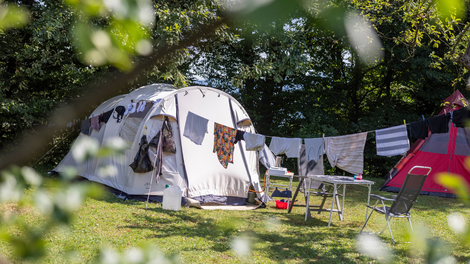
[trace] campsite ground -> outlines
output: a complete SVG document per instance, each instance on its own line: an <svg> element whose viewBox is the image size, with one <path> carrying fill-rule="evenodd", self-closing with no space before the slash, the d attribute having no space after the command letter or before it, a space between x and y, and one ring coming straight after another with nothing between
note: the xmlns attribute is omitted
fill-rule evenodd
<svg viewBox="0 0 470 264"><path fill-rule="evenodd" d="M358 253L356 246L356 237L365 219L366 188L360 187L348 186L345 204L345 219L341 223L334 214L332 226L328 228L328 213L314 214L314 219L304 222L304 207L295 207L290 215L284 210L276 209L274 202L269 202L267 208L249 211L218 211L183 208L178 212L162 210L160 204L151 203L145 211L145 203L133 200L124 201L107 192L101 199L88 199L83 207L76 214L70 228L58 228L46 238L49 250L47 257L40 263L89 263L97 256L99 248L108 247L121 251L134 246L150 244L160 249L165 255L179 258L184 263L273 263L277 262L288 263L364 263L372 260ZM448 242L452 253L459 262L467 262L470 258L470 249L459 245L457 238L448 227L447 215L455 211L469 216L470 209L457 200L426 196L421 196L411 212L414 227L422 226L426 228L429 237L437 237ZM422 262L420 256L410 254L415 250L414 244L406 243L408 224L406 220L395 220L393 224L394 236L400 242L393 245L387 231L379 237L385 245L393 250L396 263L407 263ZM25 210L20 213L31 225L39 225L43 218L37 213ZM231 249L236 241L246 241L250 243L249 251L237 251L247 255L241 256ZM385 222L382 216L375 215L369 225L376 230L380 230ZM1 204L0 214L15 210L15 206L11 204ZM0 243L0 252L8 258L12 248ZM377 182L373 189L374 194L384 180L372 179ZM57 179L50 179L47 184L52 188L53 182ZM12 230L16 235L21 236L20 231ZM391 193L381 193L386 196ZM311 200L318 201L319 197Z"/></svg>

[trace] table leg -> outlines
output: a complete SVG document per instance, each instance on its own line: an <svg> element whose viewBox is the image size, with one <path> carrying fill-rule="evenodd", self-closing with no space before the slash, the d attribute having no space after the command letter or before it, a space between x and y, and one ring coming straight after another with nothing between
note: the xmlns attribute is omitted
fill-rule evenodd
<svg viewBox="0 0 470 264"><path fill-rule="evenodd" d="M299 184L296 189L290 205L288 211L288 213L291 213L292 209L293 206L296 198L302 185L303 185L304 179L305 178L300 178Z"/></svg>
<svg viewBox="0 0 470 264"><path fill-rule="evenodd" d="M340 220L343 221L343 216L344 206L345 194L346 184L344 184L343 187L343 191L342 204L340 212L341 212L340 216Z"/></svg>
<svg viewBox="0 0 470 264"><path fill-rule="evenodd" d="M333 196L332 203L331 207L329 221L328 226L329 228L331 224L332 212L333 214L334 205L337 194L337 187L336 183L332 185L334 185L334 186ZM338 209L339 211L339 208Z"/></svg>
<svg viewBox="0 0 470 264"><path fill-rule="evenodd" d="M270 181L269 176L270 178L269 174L266 175L265 190L264 203L267 203L268 202L269 190L269 179Z"/></svg>
<svg viewBox="0 0 470 264"><path fill-rule="evenodd" d="M370 203L371 186L370 184L366 185L368 186L368 196L366 210L366 225L367 223L368 211Z"/></svg>

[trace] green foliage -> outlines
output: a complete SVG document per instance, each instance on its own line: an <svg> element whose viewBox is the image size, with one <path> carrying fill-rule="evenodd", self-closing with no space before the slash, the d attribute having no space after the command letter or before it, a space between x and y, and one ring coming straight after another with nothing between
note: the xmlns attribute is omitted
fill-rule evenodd
<svg viewBox="0 0 470 264"><path fill-rule="evenodd" d="M17 28L26 25L29 19L29 14L28 10L23 7L19 7L14 5L8 5L7 3L3 4L3 1L0 1L0 35L5 34L5 30L12 28Z"/></svg>

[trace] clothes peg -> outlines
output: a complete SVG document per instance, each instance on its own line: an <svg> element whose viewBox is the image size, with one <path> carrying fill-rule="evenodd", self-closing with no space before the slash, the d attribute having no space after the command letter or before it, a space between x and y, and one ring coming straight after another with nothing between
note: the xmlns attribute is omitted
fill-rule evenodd
<svg viewBox="0 0 470 264"><path fill-rule="evenodd" d="M406 120L402 120L404 121L404 125L406 126Z"/></svg>
<svg viewBox="0 0 470 264"><path fill-rule="evenodd" d="M147 128L148 127L144 126L144 135L146 135L146 132Z"/></svg>
<svg viewBox="0 0 470 264"><path fill-rule="evenodd" d="M424 115L422 115L423 121L425 121Z"/></svg>

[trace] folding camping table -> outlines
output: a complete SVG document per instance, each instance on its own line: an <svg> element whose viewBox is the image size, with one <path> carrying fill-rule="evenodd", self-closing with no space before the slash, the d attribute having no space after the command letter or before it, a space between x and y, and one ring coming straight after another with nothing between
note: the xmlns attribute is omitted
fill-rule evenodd
<svg viewBox="0 0 470 264"><path fill-rule="evenodd" d="M306 221L311 211L318 211L319 213L323 211L329 211L330 213L328 227L330 227L333 212L338 212L339 217L342 222L343 218L344 200L345 197L346 185L355 185L368 187L367 204L368 206L370 201L370 197L371 187L374 183L373 181L365 180L355 180L354 177L346 176L324 175L314 175L310 176L305 176L299 177L300 181L293 198L292 204L289 208L288 213L290 213L296 198L305 178L310 178L310 183L306 190L307 194L305 220ZM323 209L323 206L317 209L310 209L309 204L310 193L311 185L312 181L320 182L324 184L333 186L332 204L330 209ZM342 204L340 208L338 204L336 209L334 209L334 205L338 195L338 188L342 186L343 187L342 200ZM368 207L366 207L366 218L368 213Z"/></svg>

